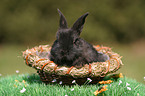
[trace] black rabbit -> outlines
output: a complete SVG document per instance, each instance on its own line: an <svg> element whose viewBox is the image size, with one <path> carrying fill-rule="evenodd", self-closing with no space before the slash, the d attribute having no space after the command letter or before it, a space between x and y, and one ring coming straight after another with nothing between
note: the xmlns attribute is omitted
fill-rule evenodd
<svg viewBox="0 0 145 96"><path fill-rule="evenodd" d="M74 24L72 28L68 28L67 23L67 22L64 16L59 9L58 10L60 17L60 22L59 29L56 35L56 39L52 47L50 54L50 60L57 64L59 66L74 66L78 68L82 67L84 64L88 64L94 62L103 62L109 59L110 58L106 55L96 51L94 47L93 49L93 46L81 38L80 39L80 34L82 30L83 26L85 22L85 19L88 15L88 13L85 14L80 17Z"/></svg>

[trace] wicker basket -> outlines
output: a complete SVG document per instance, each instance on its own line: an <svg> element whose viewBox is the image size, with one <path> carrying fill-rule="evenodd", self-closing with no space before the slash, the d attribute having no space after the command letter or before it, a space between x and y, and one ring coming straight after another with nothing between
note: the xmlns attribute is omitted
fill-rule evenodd
<svg viewBox="0 0 145 96"><path fill-rule="evenodd" d="M69 67L63 66L64 67L58 66L56 64L49 60L49 58L51 47L50 47L47 45L40 45L40 46L32 48L33 49L27 49L27 50L23 52L23 56L25 60L27 65L36 69L38 74L40 75L41 81L45 82L46 84L49 83L57 82L57 83L70 85L75 84L71 82L75 80L77 84L81 85L85 83L88 78L89 78L93 81L89 83L92 84L94 84L103 79L103 77L110 73L114 73L115 72L123 65L121 59L122 56L118 55L120 54L115 53L110 49L112 48L100 46L99 45L95 46L96 50L105 54L109 56L111 58L105 62L96 62L88 64L86 64L82 67L78 69L78 68L71 66L73 67Z"/></svg>

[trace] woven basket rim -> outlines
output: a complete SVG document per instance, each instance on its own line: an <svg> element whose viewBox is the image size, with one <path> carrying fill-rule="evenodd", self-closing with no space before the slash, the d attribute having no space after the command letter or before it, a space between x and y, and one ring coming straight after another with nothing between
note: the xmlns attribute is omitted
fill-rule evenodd
<svg viewBox="0 0 145 96"><path fill-rule="evenodd" d="M93 47L98 51L103 53L109 56L110 58L110 59L104 62L95 62L88 64L90 65L86 64L84 66L80 68L63 66L56 66L58 65L51 61L46 57L49 57L50 53L51 47L48 46L50 45L40 45L33 48L29 49L23 52L23 57L25 60L27 65L34 68L39 71L42 71L48 74L53 75L53 74L61 76L71 76L75 78L95 77L103 77L108 74L116 72L123 64L121 60L122 56L119 55L119 54L112 51L111 48L97 45ZM45 54L44 58L43 56L42 57L39 55L44 55L42 54Z"/></svg>

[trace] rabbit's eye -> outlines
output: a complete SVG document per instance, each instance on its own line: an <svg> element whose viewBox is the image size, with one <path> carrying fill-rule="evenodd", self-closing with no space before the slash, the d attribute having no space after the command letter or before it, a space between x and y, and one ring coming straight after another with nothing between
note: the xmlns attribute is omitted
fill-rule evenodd
<svg viewBox="0 0 145 96"><path fill-rule="evenodd" d="M78 39L75 39L73 43L76 44L77 44Z"/></svg>

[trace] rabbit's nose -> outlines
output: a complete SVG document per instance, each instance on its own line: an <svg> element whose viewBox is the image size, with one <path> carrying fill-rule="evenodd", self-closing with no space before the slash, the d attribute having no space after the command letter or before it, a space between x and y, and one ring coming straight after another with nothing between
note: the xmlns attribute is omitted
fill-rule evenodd
<svg viewBox="0 0 145 96"><path fill-rule="evenodd" d="M61 51L61 55L64 55L66 53L63 51Z"/></svg>
<svg viewBox="0 0 145 96"><path fill-rule="evenodd" d="M67 55L69 51L65 50L62 50L61 53L61 55Z"/></svg>

